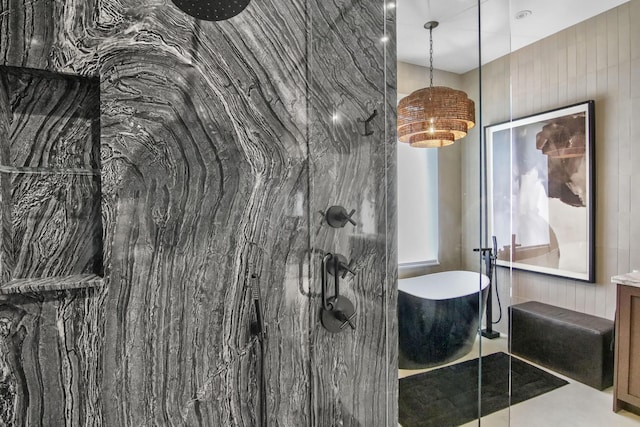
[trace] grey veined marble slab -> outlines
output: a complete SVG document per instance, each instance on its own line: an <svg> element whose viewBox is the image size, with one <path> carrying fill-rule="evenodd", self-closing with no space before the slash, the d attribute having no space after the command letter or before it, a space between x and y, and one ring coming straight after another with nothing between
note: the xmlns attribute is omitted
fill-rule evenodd
<svg viewBox="0 0 640 427"><path fill-rule="evenodd" d="M87 87L33 77L11 77L2 96L14 110L0 109L0 140L13 135L13 144L0 150L0 162L12 167L0 186L2 200L13 202L2 219L9 235L46 236L46 244L35 238L9 253L18 270L28 275L38 271L54 277L91 272L88 254L99 254L93 239L101 219L105 286L89 289L9 295L0 310L0 365L11 390L0 413L0 422L8 425L201 426L259 426L260 376L265 374L268 424L289 426L390 425L395 418L395 330L395 246L384 237L394 235L395 96L394 18L381 1L259 0L231 20L217 24L192 19L169 3L146 0L95 0L26 3L10 0L0 16L0 61L3 65L46 69L51 72L99 76L99 159L89 120L73 107L93 98ZM342 290L358 309L357 329L333 335L320 326L321 286L318 255L331 251L352 258L358 275L344 279ZM334 204L357 210L357 225L338 230L322 225L318 212ZM250 329L254 314L251 289L258 286L268 334L263 359ZM59 172L78 169L100 170L100 181ZM40 87L56 102L49 103L37 96ZM366 136L363 121L377 111ZM56 266L58 254L73 262Z"/></svg>

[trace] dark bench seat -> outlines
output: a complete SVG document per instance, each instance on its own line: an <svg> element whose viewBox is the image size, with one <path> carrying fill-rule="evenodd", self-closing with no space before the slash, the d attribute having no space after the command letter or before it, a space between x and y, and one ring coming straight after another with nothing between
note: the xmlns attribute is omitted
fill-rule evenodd
<svg viewBox="0 0 640 427"><path fill-rule="evenodd" d="M613 385L614 352L613 348L614 330L614 321L534 301L510 306L510 351L515 355L519 356L597 389L602 390Z"/></svg>

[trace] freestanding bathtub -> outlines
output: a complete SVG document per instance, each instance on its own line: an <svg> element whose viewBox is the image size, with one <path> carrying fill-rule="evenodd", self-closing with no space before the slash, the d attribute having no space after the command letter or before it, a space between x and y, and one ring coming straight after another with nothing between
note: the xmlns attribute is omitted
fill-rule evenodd
<svg viewBox="0 0 640 427"><path fill-rule="evenodd" d="M399 332L399 369L415 369L435 366L449 362L462 357L470 351L476 338L480 319L479 309L480 305L480 292L482 292L482 306L484 311L489 281L488 276L468 271L448 271L399 280L398 310Z"/></svg>

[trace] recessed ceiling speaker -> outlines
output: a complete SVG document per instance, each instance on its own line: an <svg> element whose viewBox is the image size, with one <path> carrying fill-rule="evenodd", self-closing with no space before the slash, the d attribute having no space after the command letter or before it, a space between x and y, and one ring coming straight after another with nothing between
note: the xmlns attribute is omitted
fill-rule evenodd
<svg viewBox="0 0 640 427"><path fill-rule="evenodd" d="M172 0L175 5L181 10L194 18L209 21L221 21L229 19L237 15L245 9L251 0Z"/></svg>

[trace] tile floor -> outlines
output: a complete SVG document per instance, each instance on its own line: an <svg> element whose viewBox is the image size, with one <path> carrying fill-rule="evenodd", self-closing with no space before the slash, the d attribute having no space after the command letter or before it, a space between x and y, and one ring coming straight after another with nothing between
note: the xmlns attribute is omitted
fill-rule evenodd
<svg viewBox="0 0 640 427"><path fill-rule="evenodd" d="M460 427L469 427L481 425L483 427L635 427L640 427L640 416L624 411L616 413L612 412L613 393L612 387L601 392L592 388L552 371L546 370L566 380L569 384L552 391L505 409L483 417L479 423L477 419ZM504 336L494 340L483 339L477 342L470 354L450 364L458 363L477 357L480 351L485 355L500 351L507 352L508 339ZM399 378L430 370L422 370L399 370Z"/></svg>

